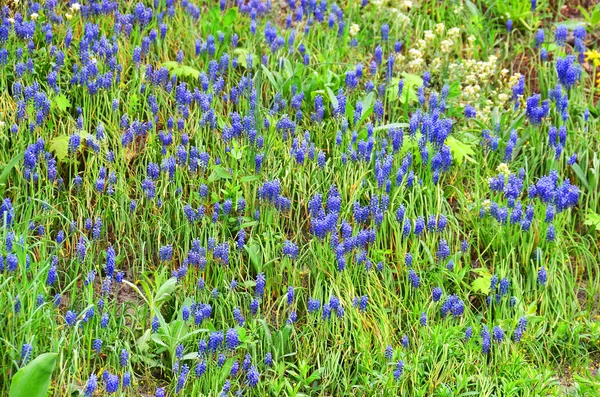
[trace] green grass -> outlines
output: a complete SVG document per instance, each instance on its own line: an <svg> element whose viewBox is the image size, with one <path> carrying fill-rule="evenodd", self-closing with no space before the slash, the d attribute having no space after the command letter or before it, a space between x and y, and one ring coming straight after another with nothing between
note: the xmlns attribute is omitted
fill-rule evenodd
<svg viewBox="0 0 600 397"><path fill-rule="evenodd" d="M114 32L114 15L99 15L86 19L80 10L64 23L52 23L53 45L64 54L64 66L57 75L60 94L54 92L45 78L55 64L41 27L48 23L48 10L39 10L32 56L13 30L0 47L8 49L8 61L0 69L0 194L13 203L14 222L0 221L0 240L14 236L14 247L0 247L5 266L10 255L17 255L17 269L0 271L0 347L0 394L7 395L13 376L24 365L20 351L26 342L32 346L31 359L45 352L59 353L48 395L82 395L90 374L98 375L97 395L105 395L102 373L131 374L132 386L116 395L153 395L159 386L176 395L179 364L192 368L180 395L219 395L227 379L231 382L231 394L337 396L354 395L477 396L600 395L600 283L598 231L584 222L600 212L599 109L593 78L585 72L568 93L567 140L562 154L557 160L547 138L550 125L564 125L554 103L541 125L532 125L525 114L525 99L538 92L545 100L558 81L554 61L567 53L552 42L561 4L539 1L535 13L528 2L423 2L403 11L410 20L403 23L386 5L361 7L358 1L341 2L346 29L328 28L329 4L322 23L315 20L306 34L307 20L292 23L297 29L292 51L288 51L287 9L275 2L269 15L257 17L257 35L250 34L251 18L231 3L224 12L213 2L199 1L200 20L178 2L172 16L163 16L168 27L165 39L158 36L139 66L132 61L135 48L160 24L156 15L167 10L162 0L147 26L134 25L129 37ZM416 93L427 70L432 74L426 97L450 87L443 116L453 120L448 144L454 161L435 184L431 164L436 148L428 142L429 162L424 164L417 143L423 131L410 138L408 124L419 106ZM246 91L235 105L210 89L216 127L207 126L201 106L192 102L183 129L174 128L173 142L164 153L158 134L180 118L174 88L182 81L192 93L202 85L197 76L228 53L230 68L223 76L223 92L229 94L242 78L251 78L256 94L255 107ZM317 192L325 197L334 184L341 199L338 225L345 219L355 235L368 226L377 237L365 250L370 271L356 249L346 255L346 268L340 272L330 232L322 241L311 234L310 200ZM119 46L116 60L122 67L120 82L91 96L85 86L71 83L73 64L83 65L78 49L86 23L97 24L100 33ZM489 182L504 162L514 175L523 169L523 210L532 202L535 215L529 231L478 214L486 199L507 206L505 195L490 191ZM547 241L546 204L528 197L527 188L554 170L581 190L578 204L554 216L555 241ZM354 218L354 202L364 206L386 192L376 181L383 141L391 145L390 129L404 130L403 143L392 159L389 205L379 224L360 225ZM193 172L178 163L172 179L163 171L156 181L156 197L148 198L142 187L148 165L175 156L183 133L200 152L210 153L209 167ZM37 81L52 105L46 120L29 132L29 121L17 119L16 81L27 87ZM198 343L213 331L236 327L242 345L233 351L223 349L227 361L219 368L216 353L206 355L207 371L196 379ZM208 249L206 268L191 266L178 282L172 277L197 241L206 248L210 238L229 243L229 265L221 264ZM64 183L49 180L47 161L38 162L39 180L25 179L24 153L41 137ZM414 230L416 217L447 216L445 230L406 237L395 212L402 204ZM316 156L299 164L291 152L293 139L280 133L276 126L285 114L297 123L295 136L300 142L307 131ZM265 141L261 149L245 133L226 143L221 133L232 125L232 113L254 118L254 130ZM263 182L277 179L292 208L282 212L258 197ZM173 63L177 80L171 92L150 82L145 72L175 61L180 49L184 60ZM347 107L344 117L334 116L338 91L359 62L365 67L358 88L345 90ZM94 134L100 122L106 135L97 154L84 142L74 153L66 152L70 136ZM110 295L102 295L108 246L116 251L116 269L125 272L122 284L114 281ZM323 321L322 312L308 313L309 297L326 304L332 295L339 298L345 314ZM131 122L153 122L147 133L123 147L123 115ZM248 353L261 375L257 387L249 388L245 370L229 376L234 360L241 364ZM183 320L182 310L194 302L209 304L213 313L199 325ZM506 333L503 343L492 341L489 354L482 353L481 329L499 326ZM369 137L369 122L373 125L374 150L367 160L353 161L350 152ZM517 109L511 99L510 77L525 70L526 89ZM452 293L464 302L463 315L441 317L442 301ZM396 183L396 172L409 152L412 156L413 187ZM497 302L488 285L492 274L510 280L510 291ZM374 108L377 96L364 90L368 80L384 87L382 120L377 120ZM263 37L268 22L287 43L273 54ZM116 175L113 194L95 188L103 166ZM33 59L35 72L16 77L16 50L23 46L23 60ZM397 59L389 82L386 78L387 59L397 39L403 41L402 59ZM544 27L550 61L541 62L534 38L538 27ZM256 315L250 314L259 272L268 280ZM215 35L216 53L195 55L195 41ZM183 213L186 205L207 207L204 219L190 224ZM233 211L212 223L213 206L231 198ZM482 147L482 130L498 134L498 151ZM404 258L411 253L420 288L411 287ZM383 48L383 64L373 76L368 68L378 44ZM324 121L311 121L316 95L324 99ZM290 104L294 92L304 92L301 122ZM299 254L294 260L281 253L286 239L298 244ZM510 161L503 158L512 129L519 138ZM85 228L86 218L103 221L99 239ZM53 256L59 258L56 283L46 283ZM442 261L435 256L442 239L448 242L451 255ZM528 325L519 343L511 339L523 315ZM172 243L174 256L168 261L159 261L159 248ZM410 49L422 48L423 64L412 66ZM135 13L135 3L118 0L120 14ZM367 295L369 304L364 312L353 306L353 298ZM420 47L418 41L444 24L444 31ZM284 109L271 113L277 93L288 102ZM349 27L359 23L356 48L350 45ZM459 28L448 51L441 47L453 27ZM236 250L236 239L242 227L246 233L245 248ZM84 260L76 254L81 235L88 246ZM432 289L440 286L445 294L439 302L432 302ZM465 119L465 105L476 106L477 118ZM11 19L17 10L30 19L26 4L9 9ZM76 326L65 323L68 309L78 314ZM123 369L118 361L122 349L129 351L129 361ZM389 42L382 41L381 24L390 23ZM94 54L101 74L109 70L107 62ZM67 49L63 40L71 26L74 43ZM244 325L235 324L235 307L246 317ZM405 365L401 377L393 378L398 359ZM364 104L362 116L353 121L357 101ZM488 62L493 54L498 61L478 70L475 62ZM287 304L288 285L296 288L292 305ZM244 213L235 211L239 197L247 201ZM537 282L541 267L547 270L547 284ZM26 114L35 122L34 103L27 103ZM255 155L265 155L260 172L255 169ZM80 320L91 306L95 315L84 324ZM514 31L505 32L507 13L514 22ZM303 44L311 62L305 66L299 46ZM83 129L77 130L78 106L82 109ZM323 168L315 160L321 150L327 158ZM61 3L54 11L63 17L69 8ZM59 229L67 236L61 245L54 240ZM92 349L96 338L104 341L99 354ZM397 84L404 77L404 94L398 99ZM272 368L262 362L267 352L273 355ZM234 33L240 37L236 50L229 43ZM93 283L84 282L90 270L97 272ZM175 351L182 343L184 357L178 362ZM209 197L200 197L199 188L206 183ZM160 324L158 332L150 332L155 315ZM154 116L149 98L155 98L159 110ZM566 164L572 153L577 153L577 165ZM102 313L108 313L108 327L101 327ZM393 358L385 358L386 346L393 346ZM52 305L55 294L63 296L59 307ZM473 338L465 340L466 327L473 327ZM246 63L246 54L253 54L252 70ZM29 228L44 226L44 236ZM468 250L461 252L461 241L468 240ZM74 184L76 175L83 179L79 189ZM287 323L294 310L298 321ZM428 325L419 325L424 312ZM230 66L235 55L240 66Z"/></svg>

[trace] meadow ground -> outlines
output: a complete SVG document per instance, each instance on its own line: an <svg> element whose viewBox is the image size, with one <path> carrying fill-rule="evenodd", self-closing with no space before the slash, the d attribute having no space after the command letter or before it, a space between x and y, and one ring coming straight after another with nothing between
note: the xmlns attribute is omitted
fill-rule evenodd
<svg viewBox="0 0 600 397"><path fill-rule="evenodd" d="M223 0L68 0L2 0L0 10L0 394L12 396L368 396L600 396L600 272L599 268L600 196L600 6L596 1L524 0L441 1Z"/></svg>

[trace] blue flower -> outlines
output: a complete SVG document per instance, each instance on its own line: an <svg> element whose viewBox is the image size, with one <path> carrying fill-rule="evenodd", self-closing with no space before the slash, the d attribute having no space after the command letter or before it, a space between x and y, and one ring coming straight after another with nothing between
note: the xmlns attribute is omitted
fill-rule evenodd
<svg viewBox="0 0 600 397"><path fill-rule="evenodd" d="M411 269L409 272L408 277L411 284L413 288L418 288L420 284L420 280L417 274L414 270Z"/></svg>
<svg viewBox="0 0 600 397"><path fill-rule="evenodd" d="M289 257L293 259L296 259L298 255L298 246L292 242L288 240L287 239L284 243L283 248L283 255Z"/></svg>
<svg viewBox="0 0 600 397"><path fill-rule="evenodd" d="M472 327L470 326L466 328L465 333L465 341L467 342L471 339L473 332Z"/></svg>
<svg viewBox="0 0 600 397"><path fill-rule="evenodd" d="M487 326L483 326L482 331L481 329L482 347L482 353L484 354L488 354L490 349L491 343L491 337Z"/></svg>
<svg viewBox="0 0 600 397"><path fill-rule="evenodd" d="M407 335L405 334L404 334L401 339L401 343L403 347L407 348L409 345L409 340Z"/></svg>
<svg viewBox="0 0 600 397"><path fill-rule="evenodd" d="M564 46L566 43L568 34L568 30L566 26L564 25L560 25L556 27L555 32L555 40L556 44L560 46Z"/></svg>
<svg viewBox="0 0 600 397"><path fill-rule="evenodd" d="M272 366L273 362L272 355L270 352L267 352L264 358L264 363L266 367L268 367Z"/></svg>
<svg viewBox="0 0 600 397"><path fill-rule="evenodd" d="M442 293L442 289L438 287L435 287L432 291L432 298L434 302L436 302L440 300Z"/></svg>
<svg viewBox="0 0 600 397"><path fill-rule="evenodd" d="M539 285L545 286L547 279L547 273L545 268L543 267L542 266L538 272L537 281Z"/></svg>
<svg viewBox="0 0 600 397"><path fill-rule="evenodd" d="M65 319L65 320L68 325L70 326L74 326L77 318L77 314L74 312L70 310L66 312Z"/></svg>
<svg viewBox="0 0 600 397"><path fill-rule="evenodd" d="M402 360L399 360L396 365L396 367L393 374L394 378L394 380L398 381L400 378L404 370L404 364Z"/></svg>
<svg viewBox="0 0 600 397"><path fill-rule="evenodd" d="M236 329L234 328L229 328L226 334L226 340L227 346L230 350L234 350L238 347L240 343L238 333Z"/></svg>
<svg viewBox="0 0 600 397"><path fill-rule="evenodd" d="M126 349L122 349L119 359L120 366L123 367L127 366L127 365L129 358L129 354L127 350Z"/></svg>
<svg viewBox="0 0 600 397"><path fill-rule="evenodd" d="M84 396L87 397L92 397L97 387L97 376L94 374L92 374L87 381L84 390Z"/></svg>
<svg viewBox="0 0 600 397"><path fill-rule="evenodd" d="M495 326L493 330L493 336L495 341L499 343L503 341L505 336L505 334L501 327L499 326Z"/></svg>
<svg viewBox="0 0 600 397"><path fill-rule="evenodd" d="M262 297L264 294L265 286L266 282L266 278L264 274L265 273L259 273L256 278L255 295L258 297Z"/></svg>
<svg viewBox="0 0 600 397"><path fill-rule="evenodd" d="M159 259L162 261L170 261L173 253L173 246L171 245L166 245L159 248Z"/></svg>
<svg viewBox="0 0 600 397"><path fill-rule="evenodd" d="M252 388L256 387L259 381L259 377L260 375L256 367L252 365L248 371L246 378L248 386Z"/></svg>

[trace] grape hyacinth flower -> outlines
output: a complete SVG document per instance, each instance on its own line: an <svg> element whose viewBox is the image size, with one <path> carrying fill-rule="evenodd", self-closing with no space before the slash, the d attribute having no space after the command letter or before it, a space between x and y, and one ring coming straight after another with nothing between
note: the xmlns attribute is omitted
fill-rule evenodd
<svg viewBox="0 0 600 397"><path fill-rule="evenodd" d="M566 43L568 34L568 30L566 26L564 25L560 25L556 27L555 32L555 43L560 46L564 46Z"/></svg>
<svg viewBox="0 0 600 397"><path fill-rule="evenodd" d="M400 378L404 370L404 364L402 360L399 360L396 365L393 376L394 376L394 380L398 381Z"/></svg>

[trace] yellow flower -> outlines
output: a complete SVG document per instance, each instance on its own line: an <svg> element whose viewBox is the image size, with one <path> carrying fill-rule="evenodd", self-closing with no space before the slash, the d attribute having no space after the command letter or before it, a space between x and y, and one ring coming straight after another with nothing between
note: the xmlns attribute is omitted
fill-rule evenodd
<svg viewBox="0 0 600 397"><path fill-rule="evenodd" d="M598 52L594 50L589 50L584 53L584 54L587 61L593 63L593 65L597 67L600 66L600 52Z"/></svg>

